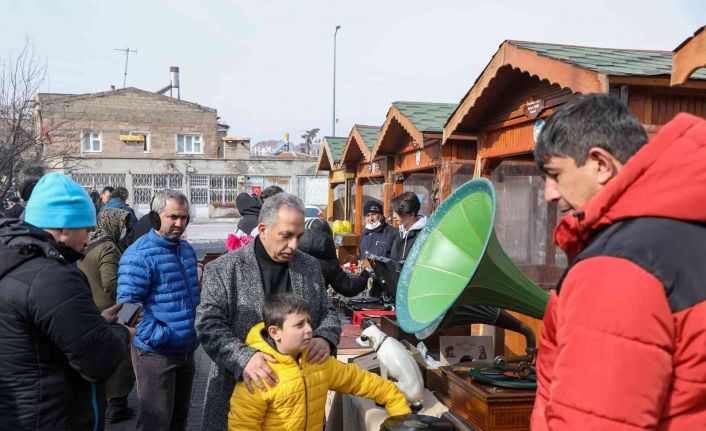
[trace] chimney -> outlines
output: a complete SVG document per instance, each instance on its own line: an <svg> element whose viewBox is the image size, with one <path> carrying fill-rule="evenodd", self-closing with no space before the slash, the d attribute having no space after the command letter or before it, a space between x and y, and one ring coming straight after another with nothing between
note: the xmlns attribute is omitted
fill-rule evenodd
<svg viewBox="0 0 706 431"><path fill-rule="evenodd" d="M175 66L171 66L170 69L170 81L171 89L176 89L178 97L180 100L179 72L179 67Z"/></svg>

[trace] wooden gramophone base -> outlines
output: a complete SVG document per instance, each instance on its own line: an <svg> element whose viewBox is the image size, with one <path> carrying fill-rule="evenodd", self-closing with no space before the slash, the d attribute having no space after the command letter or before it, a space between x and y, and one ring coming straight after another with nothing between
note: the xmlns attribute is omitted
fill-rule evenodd
<svg viewBox="0 0 706 431"><path fill-rule="evenodd" d="M478 431L521 431L530 429L530 419L535 397L535 390L500 388L473 381L468 373L456 373L449 367L441 367L442 375L443 391L436 394L438 399L456 416L465 421Z"/></svg>

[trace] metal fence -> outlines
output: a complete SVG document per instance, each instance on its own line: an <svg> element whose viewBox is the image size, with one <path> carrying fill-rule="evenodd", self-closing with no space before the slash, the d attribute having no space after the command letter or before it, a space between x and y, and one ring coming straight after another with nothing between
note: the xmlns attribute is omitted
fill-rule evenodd
<svg viewBox="0 0 706 431"><path fill-rule="evenodd" d="M74 180L89 192L93 189L100 192L105 186L118 187L125 187L126 181L126 175L117 173L72 173L71 176Z"/></svg>
<svg viewBox="0 0 706 431"><path fill-rule="evenodd" d="M209 182L209 202L217 201L222 203L229 202L233 202L234 204L237 194L237 176L233 175L210 175Z"/></svg>
<svg viewBox="0 0 706 431"><path fill-rule="evenodd" d="M132 174L133 186L133 200L135 204L149 204L152 198L156 192L167 189L183 190L183 176L180 174Z"/></svg>

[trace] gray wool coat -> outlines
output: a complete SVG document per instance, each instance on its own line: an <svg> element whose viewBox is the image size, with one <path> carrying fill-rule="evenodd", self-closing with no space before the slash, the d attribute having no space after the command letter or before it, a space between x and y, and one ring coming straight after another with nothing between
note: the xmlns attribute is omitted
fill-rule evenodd
<svg viewBox="0 0 706 431"><path fill-rule="evenodd" d="M256 351L244 343L250 329L262 320L261 310L265 297L259 267L255 255L254 241L239 249L224 255L205 266L204 284L196 316L196 331L204 349L211 359L204 406L203 430L214 431L227 431L227 418L229 410L229 403L236 381L241 378L243 369ZM307 299L311 307L311 321L314 336L325 338L333 347L338 344L341 330L340 322L327 294L318 260L297 250L289 265L292 291Z"/></svg>

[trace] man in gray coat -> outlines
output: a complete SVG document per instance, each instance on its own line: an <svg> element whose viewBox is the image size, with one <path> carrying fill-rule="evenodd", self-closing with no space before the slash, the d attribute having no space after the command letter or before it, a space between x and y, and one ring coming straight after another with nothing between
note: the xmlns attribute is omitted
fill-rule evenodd
<svg viewBox="0 0 706 431"><path fill-rule="evenodd" d="M307 299L311 307L311 325L314 330L307 362L321 363L334 352L340 336L340 322L327 295L321 269L317 259L297 250L299 239L304 232L304 206L299 198L286 193L280 193L266 200L259 215L258 235L253 242L210 263L205 268L204 285L196 318L196 330L204 349L212 360L205 397L203 429L210 431L226 431L230 398L237 380L242 378L249 390L254 384L264 390L264 384L275 386L278 378L267 364L276 360L271 356L255 350L244 343L249 330L262 320L261 309L267 295L279 292L294 292Z"/></svg>

